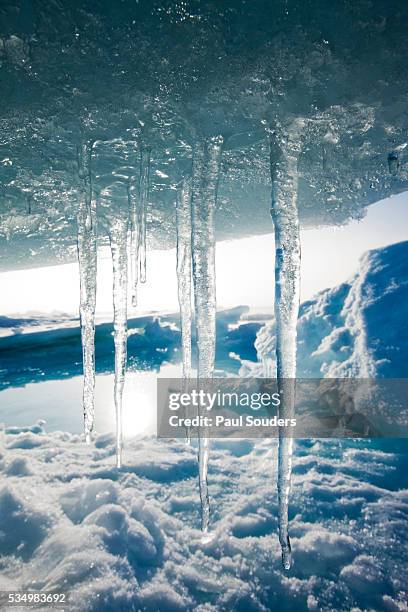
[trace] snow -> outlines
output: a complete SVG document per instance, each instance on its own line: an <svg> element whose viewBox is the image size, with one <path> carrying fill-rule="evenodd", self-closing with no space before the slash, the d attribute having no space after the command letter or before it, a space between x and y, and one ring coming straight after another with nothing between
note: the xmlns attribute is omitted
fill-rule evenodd
<svg viewBox="0 0 408 612"><path fill-rule="evenodd" d="M407 602L404 562L407 553L401 545L407 527L408 493L394 477L407 468L403 445L381 449L375 443L323 441L298 441L295 451L291 508L291 528L294 565L288 574L281 570L277 531L276 460L277 448L274 441L214 443L209 485L213 500L213 526L215 537L206 544L201 543L200 516L195 449L182 442L160 441L147 437L129 441L122 471L114 469L115 437L102 436L86 447L78 436L61 432L48 433L39 425L29 434L42 443L29 448L17 442L28 434L18 429L1 431L0 543L2 572L0 588L65 590L71 594L70 610L88 610L268 610L285 604L285 610L349 609L404 610Z"/></svg>
<svg viewBox="0 0 408 612"><path fill-rule="evenodd" d="M297 328L298 334L298 377L325 378L359 377L404 378L408 376L407 362L404 356L408 350L408 337L405 324L408 283L408 242L401 242L396 244L367 252L361 259L358 271L348 282L320 293L313 299L301 304ZM272 371L275 367L275 321L270 321L258 333L255 345L260 360L270 360ZM259 371L259 367L244 363L242 372L246 369L252 372ZM392 325L388 323L392 311Z"/></svg>

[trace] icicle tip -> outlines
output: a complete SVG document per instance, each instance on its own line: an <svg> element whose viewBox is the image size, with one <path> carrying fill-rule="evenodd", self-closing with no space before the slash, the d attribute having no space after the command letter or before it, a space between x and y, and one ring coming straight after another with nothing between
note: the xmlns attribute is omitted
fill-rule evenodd
<svg viewBox="0 0 408 612"><path fill-rule="evenodd" d="M287 547L282 548L282 565L285 570L290 570L290 569L292 565L292 557L290 544L289 542Z"/></svg>
<svg viewBox="0 0 408 612"><path fill-rule="evenodd" d="M205 531L202 535L200 540L201 542L201 544L207 544L214 540L215 536L215 534L216 533L212 532Z"/></svg>

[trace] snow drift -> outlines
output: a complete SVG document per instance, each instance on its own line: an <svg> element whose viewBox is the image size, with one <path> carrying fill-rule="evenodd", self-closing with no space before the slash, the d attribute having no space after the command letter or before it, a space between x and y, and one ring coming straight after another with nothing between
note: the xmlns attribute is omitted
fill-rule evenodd
<svg viewBox="0 0 408 612"><path fill-rule="evenodd" d="M313 299L301 304L297 330L298 367L297 376L301 378L383 377L388 378L408 378L408 332L406 324L406 306L408 299L408 242L403 242L367 252L361 259L358 271L349 281L331 289L324 290ZM275 324L273 320L258 331L255 345L259 359L269 362L270 373L274 377L275 361ZM254 372L253 366L248 364L249 371ZM255 372L259 370L259 366L255 366ZM242 374L246 371L245 365Z"/></svg>

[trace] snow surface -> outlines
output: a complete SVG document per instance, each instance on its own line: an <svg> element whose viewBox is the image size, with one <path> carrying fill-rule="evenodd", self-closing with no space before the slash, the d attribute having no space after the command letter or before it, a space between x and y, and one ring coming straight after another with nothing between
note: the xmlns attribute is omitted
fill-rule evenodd
<svg viewBox="0 0 408 612"><path fill-rule="evenodd" d="M201 610L407 610L406 576L407 549L402 545L407 535L408 490L401 488L401 473L408 468L406 446L383 443L384 449L375 444L339 441L304 441L296 443L291 504L291 528L294 564L289 574L282 573L277 532L276 465L276 443L271 441L213 443L209 481L212 504L214 538L205 544L200 541L196 451L182 442L137 438L127 445L123 470L114 469L114 436L101 435L87 448L79 436L61 432L47 433L38 425L28 429L14 428L2 430L0 439L2 484L0 490L1 590L26 588L64 590L71 594L70 610Z"/></svg>
<svg viewBox="0 0 408 612"><path fill-rule="evenodd" d="M366 252L361 259L358 271L349 281L334 288L324 290L313 299L301 305L298 323L298 377L332 378L357 377L408 378L408 329L406 323L406 311L408 300L408 241ZM274 370L275 354L275 322L271 321L259 330L255 344L259 359L269 359ZM260 367L244 361L241 373L260 373Z"/></svg>

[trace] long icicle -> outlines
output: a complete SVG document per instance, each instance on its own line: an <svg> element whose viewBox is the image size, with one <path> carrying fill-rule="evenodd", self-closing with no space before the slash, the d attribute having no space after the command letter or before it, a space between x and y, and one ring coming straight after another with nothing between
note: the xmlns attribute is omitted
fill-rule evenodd
<svg viewBox="0 0 408 612"><path fill-rule="evenodd" d="M140 186L139 190L140 206L140 283L146 283L146 224L147 208L149 193L150 161L150 155L151 151L149 147L145 147L141 149L140 168Z"/></svg>
<svg viewBox="0 0 408 612"><path fill-rule="evenodd" d="M197 144L193 155L192 206L192 257L198 352L198 377L202 379L208 379L213 377L215 357L216 309L215 256L214 217L221 161L223 137L217 136ZM207 477L209 456L209 438L207 432L200 430L198 443L199 483L201 506L201 526L204 533L208 532L209 518L209 502Z"/></svg>
<svg viewBox="0 0 408 612"><path fill-rule="evenodd" d="M130 258L131 276L132 306L137 307L137 288L139 280L139 266L140 244L140 223L138 207L138 202L137 183L135 177L132 176L129 181L127 190L128 198L128 204L130 223Z"/></svg>
<svg viewBox="0 0 408 612"><path fill-rule="evenodd" d="M191 328L192 324L192 287L191 276L192 272L191 221L191 186L188 180L184 179L177 193L176 204L177 253L177 266L178 296L181 324L183 392L185 391L189 380L191 376L192 344ZM190 435L190 428L186 427L186 434L187 442L191 442Z"/></svg>
<svg viewBox="0 0 408 612"><path fill-rule="evenodd" d="M184 178L181 188L177 194L176 209L177 245L177 267L178 289L178 298L180 310L182 342L182 355L183 379L189 379L191 375L191 336L192 314L192 306L191 302L192 292L191 275L192 271L191 256L192 258L191 245L191 188L188 180Z"/></svg>
<svg viewBox="0 0 408 612"><path fill-rule="evenodd" d="M300 136L301 122L296 122L285 132L278 126L274 126L270 135L270 151L272 191L271 215L275 230L275 304L277 372L278 386L281 398L280 414L281 418L291 418L294 414L296 366L296 329L298 316L300 293L300 266L301 256L298 211L297 207L298 159L300 147ZM278 467L278 514L279 536L282 554L282 564L285 569L291 569L291 548L288 530L288 515L292 465L293 439L281 428L279 434Z"/></svg>
<svg viewBox="0 0 408 612"><path fill-rule="evenodd" d="M94 389L95 385L95 316L96 294L97 256L97 241L96 212L92 197L91 162L93 142L85 140L78 148L78 170L79 176L83 183L83 192L79 205L77 216L77 242L80 279L80 317L84 380L83 385L83 407L85 440L89 445L94 425L95 409Z"/></svg>
<svg viewBox="0 0 408 612"><path fill-rule="evenodd" d="M112 257L113 277L114 334L115 356L115 367L114 396L116 416L116 465L119 469L122 464L122 450L123 446L122 435L122 402L125 379L127 356L127 242L128 222L127 217L119 216L111 221L109 229L110 244Z"/></svg>

